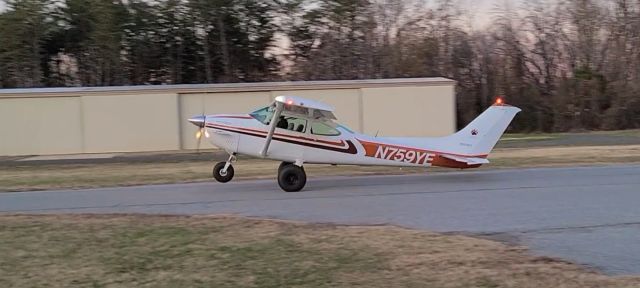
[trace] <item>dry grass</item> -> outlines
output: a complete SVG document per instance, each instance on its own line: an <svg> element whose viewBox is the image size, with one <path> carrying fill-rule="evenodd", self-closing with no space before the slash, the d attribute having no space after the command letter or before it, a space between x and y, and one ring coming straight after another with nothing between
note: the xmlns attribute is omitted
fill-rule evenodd
<svg viewBox="0 0 640 288"><path fill-rule="evenodd" d="M575 165L591 165L621 163L636 163L640 162L640 145L622 145L620 146L588 146L566 147L523 148L508 148L496 149L490 156L491 163L490 166L497 167L545 167Z"/></svg>
<svg viewBox="0 0 640 288"><path fill-rule="evenodd" d="M113 215L93 216L0 216L0 287L298 287L594 287L640 287L640 278L608 277L565 262L529 256L523 248L508 246L492 241L461 236L438 234L384 226L367 227L306 224L225 216L214 217L140 216Z"/></svg>
<svg viewBox="0 0 640 288"><path fill-rule="evenodd" d="M211 173L213 162L178 162L176 163L115 163L93 164L57 165L23 166L19 167L0 167L0 191L21 191L68 188L86 188L151 184L212 181ZM362 167L354 166L306 165L305 169L310 176L382 174L383 173L394 174L412 172L423 172L424 169L416 168ZM248 159L234 163L235 175L234 179L275 179L279 162L256 159Z"/></svg>
<svg viewBox="0 0 640 288"><path fill-rule="evenodd" d="M196 162L122 163L42 165L35 166L0 167L0 191L19 191L72 188L85 188L150 184L211 181L212 162ZM540 148L509 148L497 149L489 156L492 163L482 168L536 167L622 163L640 163L640 145L621 146L554 147ZM387 174L425 173L425 169L419 168L370 167L350 166L308 165L305 168L309 176ZM234 163L236 179L275 179L278 162L256 159L248 159ZM429 171L457 171L447 169L433 168Z"/></svg>

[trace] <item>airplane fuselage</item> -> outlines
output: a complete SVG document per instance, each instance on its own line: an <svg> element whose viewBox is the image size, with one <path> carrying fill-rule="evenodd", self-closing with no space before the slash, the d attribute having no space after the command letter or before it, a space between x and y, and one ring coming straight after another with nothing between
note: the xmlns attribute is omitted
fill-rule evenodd
<svg viewBox="0 0 640 288"><path fill-rule="evenodd" d="M425 167L436 166L455 168L474 168L490 162L487 157L516 114L521 110L516 107L505 104L498 98L495 104L488 108L461 130L453 134L439 137L374 137L358 133L334 122L333 107L317 101L293 96L277 96L272 104L248 114L216 115L207 116L201 115L193 117L187 120L199 128L196 134L199 145L203 135L214 145L225 150L229 155L228 161L216 163L213 168L213 176L218 182L225 183L231 180L234 175L233 163L239 154L280 161L277 178L279 186L286 192L299 192L305 187L307 178L303 165L310 164L360 165Z"/></svg>
<svg viewBox="0 0 640 288"><path fill-rule="evenodd" d="M354 132L339 125L335 128L340 134L333 136L312 134L309 128L302 132L280 128L276 128L268 153L265 158L286 162L299 163L352 165L409 166L419 167L438 166L456 168L473 168L478 167L482 164L469 164L442 157L443 151L446 147L417 147L403 143L396 138L380 137L374 137ZM209 141L214 145L225 150L229 153L241 154L257 157L263 157L260 153L268 133L269 126L246 114L236 114L232 115L212 115L206 117L206 128L209 133ZM486 158L486 155L458 155L454 153L449 153L445 150L445 154L454 156Z"/></svg>

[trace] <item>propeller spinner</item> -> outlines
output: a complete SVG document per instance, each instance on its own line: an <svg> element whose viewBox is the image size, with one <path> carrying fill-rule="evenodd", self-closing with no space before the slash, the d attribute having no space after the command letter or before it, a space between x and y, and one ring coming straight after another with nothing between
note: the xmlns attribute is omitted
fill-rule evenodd
<svg viewBox="0 0 640 288"><path fill-rule="evenodd" d="M195 125L199 127L198 131L196 132L197 146L197 151L199 152L201 141L203 135L207 138L209 138L209 135L208 130L207 132L205 128L206 122L206 117L203 113L203 115L195 116L187 120L190 122Z"/></svg>

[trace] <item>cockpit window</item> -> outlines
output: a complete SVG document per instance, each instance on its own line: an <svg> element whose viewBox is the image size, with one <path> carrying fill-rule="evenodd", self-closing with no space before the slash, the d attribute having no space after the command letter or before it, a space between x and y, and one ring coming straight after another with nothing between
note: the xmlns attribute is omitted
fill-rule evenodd
<svg viewBox="0 0 640 288"><path fill-rule="evenodd" d="M280 116L280 118L276 126L278 128L302 133L306 132L307 120L301 118L286 116Z"/></svg>
<svg viewBox="0 0 640 288"><path fill-rule="evenodd" d="M274 111L275 110L273 106L269 106L255 111L249 114L252 116L252 117L266 125L270 125L269 124L272 118Z"/></svg>
<svg viewBox="0 0 640 288"><path fill-rule="evenodd" d="M337 136L341 134L338 130L324 123L320 122L313 122L311 125L311 133L316 135L329 136Z"/></svg>

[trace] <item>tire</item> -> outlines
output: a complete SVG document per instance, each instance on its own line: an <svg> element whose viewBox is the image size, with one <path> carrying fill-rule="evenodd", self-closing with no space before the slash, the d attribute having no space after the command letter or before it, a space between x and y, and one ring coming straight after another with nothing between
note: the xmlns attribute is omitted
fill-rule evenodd
<svg viewBox="0 0 640 288"><path fill-rule="evenodd" d="M293 164L292 162L281 162L278 168L278 173L279 175L281 171L285 166Z"/></svg>
<svg viewBox="0 0 640 288"><path fill-rule="evenodd" d="M284 165L278 174L278 183L282 190L286 192L297 192L303 189L306 183L306 174L303 168L292 164L287 164L289 165Z"/></svg>
<svg viewBox="0 0 640 288"><path fill-rule="evenodd" d="M234 169L232 165L230 165L227 169L226 174L222 174L222 170L226 164L226 162L219 162L214 166L213 171L213 176L218 182L225 183L231 181L234 176Z"/></svg>

